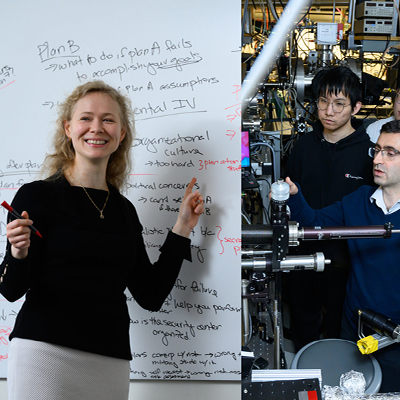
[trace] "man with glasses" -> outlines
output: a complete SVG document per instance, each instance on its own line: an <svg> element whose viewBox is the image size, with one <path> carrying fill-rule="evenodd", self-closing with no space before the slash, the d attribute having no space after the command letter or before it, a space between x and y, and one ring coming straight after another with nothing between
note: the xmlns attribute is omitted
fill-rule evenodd
<svg viewBox="0 0 400 400"><path fill-rule="evenodd" d="M400 121L395 120L384 125L376 144L368 151L373 160L373 175L375 183L380 187L363 186L356 191L344 197L341 201L320 210L314 210L308 205L299 188L290 178L285 179L290 186L290 197L288 204L292 213L291 219L298 222L302 227L309 226L358 226L383 225L389 222L393 224L395 229L400 229ZM351 262L351 268L346 291L346 298L344 303L341 335L343 339L358 341L357 328L358 317L355 310L359 309L364 310L369 309L390 318L394 324L400 324L400 233L394 233L390 239L348 239ZM381 365L383 376L381 392L400 392L400 344L396 342L373 353ZM364 329L366 336L371 333Z"/></svg>
<svg viewBox="0 0 400 400"><path fill-rule="evenodd" d="M397 89L393 104L393 114L391 117L379 120L371 124L367 127L367 133L370 137L372 142L375 143L378 139L382 126L388 122L395 120L400 120L400 90L398 89Z"/></svg>
<svg viewBox="0 0 400 400"><path fill-rule="evenodd" d="M373 145L360 121L351 118L361 109L362 87L356 74L346 67L336 67L318 72L311 85L317 98L316 103L319 119L313 126L313 131L306 133L296 143L287 163L286 174L301 186L303 195L312 207L318 209L328 206L340 200L363 185L374 183L371 175L372 161L368 156L368 148ZM321 250L332 262L322 273L311 271L293 271L285 277L285 299L289 305L290 315L290 330L297 351L305 345L320 338L322 331L327 338L339 338L340 334L342 307L345 295L346 283L350 267L350 260L346 241L303 243L299 248L290 251L300 254L310 254Z"/></svg>

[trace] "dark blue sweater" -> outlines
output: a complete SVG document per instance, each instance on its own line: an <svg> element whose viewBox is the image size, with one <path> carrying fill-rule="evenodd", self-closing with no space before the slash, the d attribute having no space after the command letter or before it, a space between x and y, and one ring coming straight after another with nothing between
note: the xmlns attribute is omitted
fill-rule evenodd
<svg viewBox="0 0 400 400"><path fill-rule="evenodd" d="M349 239L348 242L352 266L349 279L347 285L346 298L344 306L344 311L351 320L356 321L353 311L357 308L364 309L368 308L391 318L396 324L400 324L400 234L394 234L390 239ZM298 222L301 227L320 226L343 226L382 225L388 222L392 223L396 229L400 229L400 210L389 215L385 215L375 202L371 203L370 197L376 189L369 186L362 186L358 190L343 198L343 200L320 210L314 210L309 207L300 191L289 199L288 204L292 212L291 220Z"/></svg>

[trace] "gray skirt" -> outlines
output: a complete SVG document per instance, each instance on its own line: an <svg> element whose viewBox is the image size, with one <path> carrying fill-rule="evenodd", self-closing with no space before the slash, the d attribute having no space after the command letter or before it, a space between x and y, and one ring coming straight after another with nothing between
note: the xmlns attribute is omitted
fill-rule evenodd
<svg viewBox="0 0 400 400"><path fill-rule="evenodd" d="M9 400L41 400L45 399L58 400L75 400L79 399L92 400L127 400L129 389L129 361L81 351L47 343L23 339L15 338L11 341L9 352L7 385Z"/></svg>

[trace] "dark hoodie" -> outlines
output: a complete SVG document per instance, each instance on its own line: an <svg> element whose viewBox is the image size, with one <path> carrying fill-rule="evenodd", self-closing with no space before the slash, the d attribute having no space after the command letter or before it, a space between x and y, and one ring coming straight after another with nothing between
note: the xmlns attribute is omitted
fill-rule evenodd
<svg viewBox="0 0 400 400"><path fill-rule="evenodd" d="M307 133L298 140L287 162L286 175L301 186L304 197L312 208L319 209L339 201L346 195L356 190L363 185L369 185L374 186L372 169L373 165L372 160L368 155L368 148L374 146L360 120L352 119L352 126L356 129L353 133L334 144L326 141L323 136L323 126L319 120L313 126L313 131Z"/></svg>

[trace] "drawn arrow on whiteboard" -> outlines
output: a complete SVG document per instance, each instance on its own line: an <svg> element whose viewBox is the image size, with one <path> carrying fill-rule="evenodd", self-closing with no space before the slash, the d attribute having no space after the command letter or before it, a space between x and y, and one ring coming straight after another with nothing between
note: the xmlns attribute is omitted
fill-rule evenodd
<svg viewBox="0 0 400 400"><path fill-rule="evenodd" d="M226 130L229 132L235 132L232 134L226 134L226 135L231 137L230 140L232 140L232 139L236 134L236 132L232 130Z"/></svg>
<svg viewBox="0 0 400 400"><path fill-rule="evenodd" d="M152 161L148 161L145 165L148 165L152 166L153 164L153 162Z"/></svg>
<svg viewBox="0 0 400 400"><path fill-rule="evenodd" d="M143 201L145 204L147 201L147 199L143 197L137 201Z"/></svg>

